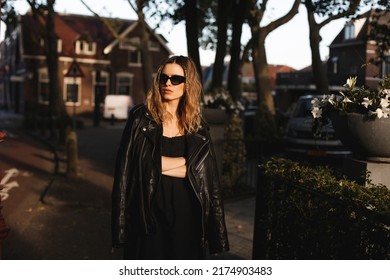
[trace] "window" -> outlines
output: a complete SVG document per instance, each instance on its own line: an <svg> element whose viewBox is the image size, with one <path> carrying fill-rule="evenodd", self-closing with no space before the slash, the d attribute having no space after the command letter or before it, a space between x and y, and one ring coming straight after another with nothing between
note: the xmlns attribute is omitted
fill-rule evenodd
<svg viewBox="0 0 390 280"><path fill-rule="evenodd" d="M354 24L347 24L344 29L344 39L346 40L350 40L355 38L355 29Z"/></svg>
<svg viewBox="0 0 390 280"><path fill-rule="evenodd" d="M80 103L81 93L81 78L65 77L64 80L64 98L66 105L72 105L75 103L77 105L81 104Z"/></svg>
<svg viewBox="0 0 390 280"><path fill-rule="evenodd" d="M159 51L160 49L160 44L158 42L152 41L147 42L149 43L149 50L154 51Z"/></svg>
<svg viewBox="0 0 390 280"><path fill-rule="evenodd" d="M57 42L57 52L60 53L62 52L62 39L58 39Z"/></svg>
<svg viewBox="0 0 390 280"><path fill-rule="evenodd" d="M38 84L38 101L39 103L48 104L49 102L49 79L48 72L47 68L43 68L45 69L40 69L38 73L39 77Z"/></svg>
<svg viewBox="0 0 390 280"><path fill-rule="evenodd" d="M140 48L141 42L141 41L140 37L135 37L128 39L124 39L119 42L119 48L122 49L132 50L133 51ZM159 42L155 41L148 41L148 44L149 50L154 51L158 51L160 50L160 46Z"/></svg>
<svg viewBox="0 0 390 280"><path fill-rule="evenodd" d="M62 39L58 39L57 42L57 52L60 53L62 52ZM45 46L45 40L46 39L42 38L40 40L40 45L43 49Z"/></svg>
<svg viewBox="0 0 390 280"><path fill-rule="evenodd" d="M382 63L382 76L386 74L390 73L390 56L385 56Z"/></svg>
<svg viewBox="0 0 390 280"><path fill-rule="evenodd" d="M140 37L134 37L129 39L124 39L120 41L119 48L122 49L133 50L138 49L141 43Z"/></svg>
<svg viewBox="0 0 390 280"><path fill-rule="evenodd" d="M141 52L139 51L133 50L135 51L130 51L129 54L129 61L131 66L140 66L141 64Z"/></svg>
<svg viewBox="0 0 390 280"><path fill-rule="evenodd" d="M332 72L333 74L337 74L338 72L338 57L333 57L331 58L332 68Z"/></svg>
<svg viewBox="0 0 390 280"><path fill-rule="evenodd" d="M116 75L118 76L117 77L116 94L132 96L133 90L133 75L128 73L120 73Z"/></svg>
<svg viewBox="0 0 390 280"><path fill-rule="evenodd" d="M88 42L84 40L78 40L80 41L76 41L75 48L76 54L94 55L96 52L96 43L92 42Z"/></svg>

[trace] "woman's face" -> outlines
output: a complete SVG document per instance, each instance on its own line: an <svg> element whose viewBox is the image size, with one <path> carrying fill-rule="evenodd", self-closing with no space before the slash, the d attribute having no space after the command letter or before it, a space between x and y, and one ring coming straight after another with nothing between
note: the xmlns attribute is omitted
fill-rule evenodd
<svg viewBox="0 0 390 280"><path fill-rule="evenodd" d="M160 75L160 82L159 80L160 88L160 92L164 101L179 101L184 94L185 88L185 82L184 71L182 67L178 64L174 63L170 63L165 65Z"/></svg>

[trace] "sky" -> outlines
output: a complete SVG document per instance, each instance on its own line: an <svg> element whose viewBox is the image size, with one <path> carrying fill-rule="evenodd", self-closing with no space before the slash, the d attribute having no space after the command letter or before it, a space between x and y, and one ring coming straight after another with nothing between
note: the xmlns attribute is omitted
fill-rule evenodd
<svg viewBox="0 0 390 280"><path fill-rule="evenodd" d="M266 48L268 64L273 64L286 65L299 70L311 64L311 52L309 44L309 34L306 11L302 4L299 13L291 20L268 35L266 39ZM135 13L132 9L127 0L84 0L97 13L103 16L110 16L119 18L136 20L137 18ZM157 29L157 32L162 34L168 41L168 46L175 55L187 55L185 28L184 24L180 24L173 27L167 24L163 24L161 28ZM327 59L329 51L328 47L336 36L342 29L346 20L342 19L332 22L321 29L322 42L320 44L320 52L323 59ZM292 6L293 0L270 0L265 15L262 26L274 20L287 13ZM91 15L87 8L78 0L56 0L56 11L77 14L82 14ZM215 52L204 50L200 50L200 57L202 66L208 66L212 64L215 56ZM15 3L14 7L18 13L23 14L30 8L24 0L20 0ZM250 32L248 28L244 26L243 33L242 43L246 43L250 37ZM0 38L4 37L4 25L2 25ZM153 23L148 22L153 29L154 27Z"/></svg>

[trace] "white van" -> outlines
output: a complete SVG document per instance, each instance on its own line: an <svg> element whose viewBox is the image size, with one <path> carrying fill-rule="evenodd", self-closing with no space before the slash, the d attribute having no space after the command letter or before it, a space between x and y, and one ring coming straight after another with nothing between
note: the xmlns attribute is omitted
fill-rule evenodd
<svg viewBox="0 0 390 280"><path fill-rule="evenodd" d="M104 103L104 108L103 117L106 119L127 119L128 117L128 113L133 104L131 97L127 95L106 95Z"/></svg>

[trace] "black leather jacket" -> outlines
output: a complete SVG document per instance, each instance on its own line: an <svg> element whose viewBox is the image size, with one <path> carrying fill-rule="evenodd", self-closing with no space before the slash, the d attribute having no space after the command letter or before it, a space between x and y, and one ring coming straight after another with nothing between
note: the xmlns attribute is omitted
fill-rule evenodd
<svg viewBox="0 0 390 280"><path fill-rule="evenodd" d="M131 110L118 151L112 195L112 239L114 248L126 244L133 234L153 234L155 230L155 223L152 211L152 199L161 179L161 161L160 140L162 136L162 126L157 124L152 118L145 105L138 105ZM203 247L207 242L210 254L229 250L223 205L221 199L220 185L214 149L210 140L210 135L207 127L204 122L198 132L186 136L188 153L187 164L187 175L194 191L200 203L202 211L199 215L202 220L202 237L200 241Z"/></svg>

